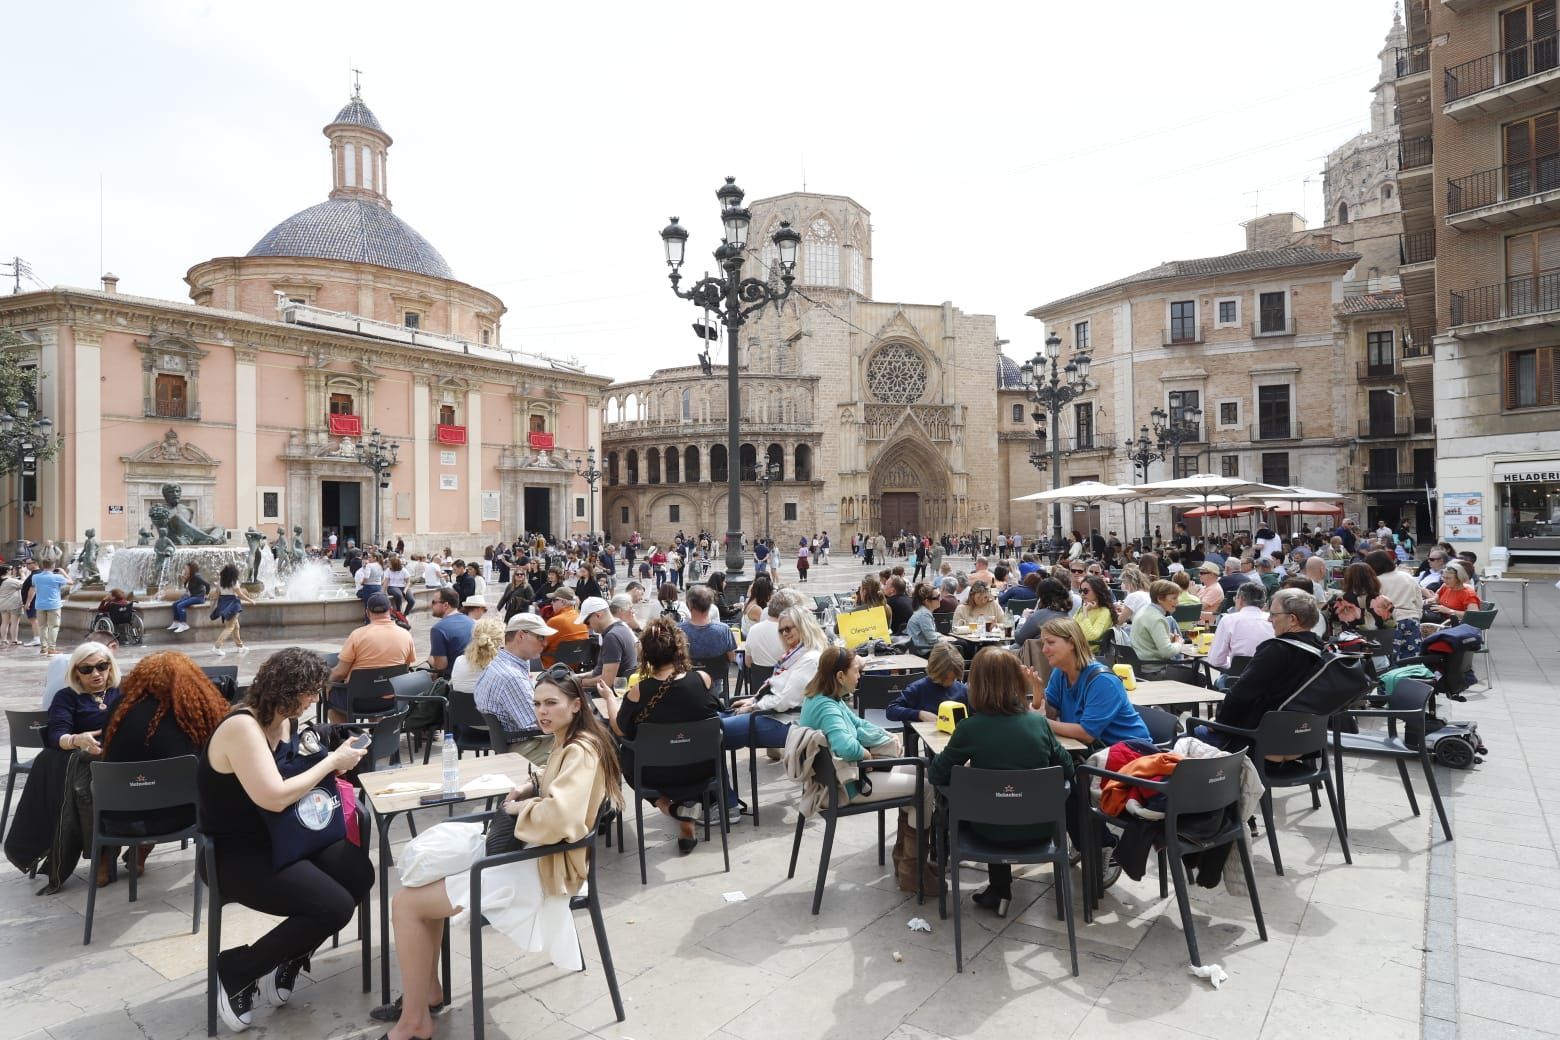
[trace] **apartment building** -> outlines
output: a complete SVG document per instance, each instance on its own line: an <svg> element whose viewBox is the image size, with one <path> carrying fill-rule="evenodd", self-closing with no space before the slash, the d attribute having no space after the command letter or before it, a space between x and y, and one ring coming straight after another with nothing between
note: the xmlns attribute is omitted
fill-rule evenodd
<svg viewBox="0 0 1560 1040"><path fill-rule="evenodd" d="M1432 345L1441 536L1487 560L1494 546L1503 546L1515 561L1560 560L1560 40L1556 0L1503 3L1472 0L1409 0L1406 39L1397 60L1397 116L1403 140L1402 209L1404 226L1402 279L1412 343Z"/></svg>

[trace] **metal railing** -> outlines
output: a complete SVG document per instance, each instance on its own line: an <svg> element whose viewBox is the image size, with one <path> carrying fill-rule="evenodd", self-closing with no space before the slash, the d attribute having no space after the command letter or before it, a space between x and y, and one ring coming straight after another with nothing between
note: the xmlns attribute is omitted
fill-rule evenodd
<svg viewBox="0 0 1560 1040"><path fill-rule="evenodd" d="M156 418L189 418L189 406L186 400L180 399L159 399L154 402L152 413Z"/></svg>
<svg viewBox="0 0 1560 1040"><path fill-rule="evenodd" d="M1400 140L1399 153L1399 169L1404 171L1430 166L1433 160L1433 144L1430 135Z"/></svg>
<svg viewBox="0 0 1560 1040"><path fill-rule="evenodd" d="M1560 269L1551 269L1534 274L1507 279L1503 281L1450 293L1451 326L1458 326L1560 311Z"/></svg>
<svg viewBox="0 0 1560 1040"><path fill-rule="evenodd" d="M1252 337L1277 336L1294 335L1293 318L1291 314L1285 313L1285 323L1282 328L1265 329L1260 318L1252 323L1251 328Z"/></svg>
<svg viewBox="0 0 1560 1040"><path fill-rule="evenodd" d="M1260 423L1249 427L1250 438L1253 442L1262 441L1294 440L1303 439L1303 427L1301 422L1297 420L1287 423Z"/></svg>
<svg viewBox="0 0 1560 1040"><path fill-rule="evenodd" d="M1428 262L1436 259L1436 235L1434 231L1409 232L1400 235L1400 264L1407 265Z"/></svg>
<svg viewBox="0 0 1560 1040"><path fill-rule="evenodd" d="M1447 181L1447 213L1454 214L1502 202L1517 200L1560 188L1560 152L1505 165Z"/></svg>
<svg viewBox="0 0 1560 1040"><path fill-rule="evenodd" d="M1361 421L1359 425L1359 435L1360 439L1377 438L1406 438L1412 434L1414 425L1413 419L1405 416L1388 419L1369 419Z"/></svg>
<svg viewBox="0 0 1560 1040"><path fill-rule="evenodd" d="M1206 338L1206 325L1198 324L1195 328L1169 329L1162 329L1162 342L1164 346L1198 344L1204 342Z"/></svg>
<svg viewBox="0 0 1560 1040"><path fill-rule="evenodd" d="M1551 34L1461 64L1445 70L1443 77L1445 103L1449 104L1481 92L1523 80L1560 66L1560 36Z"/></svg>
<svg viewBox="0 0 1560 1040"><path fill-rule="evenodd" d="M1433 326L1428 326L1410 329L1411 340L1405 340L1401 348L1400 357L1404 359L1412 359L1433 356L1433 341L1435 332Z"/></svg>
<svg viewBox="0 0 1560 1040"><path fill-rule="evenodd" d="M1429 46L1422 44L1413 47L1396 49L1396 77L1400 78L1428 71L1429 67Z"/></svg>
<svg viewBox="0 0 1560 1040"><path fill-rule="evenodd" d="M1361 381L1394 377L1401 374L1395 358L1384 362L1363 361L1357 362L1357 378Z"/></svg>
<svg viewBox="0 0 1560 1040"><path fill-rule="evenodd" d="M1424 474L1405 473L1394 471L1381 472L1368 470L1364 474L1363 483L1365 490L1408 490L1421 489L1427 486L1435 486L1434 477Z"/></svg>

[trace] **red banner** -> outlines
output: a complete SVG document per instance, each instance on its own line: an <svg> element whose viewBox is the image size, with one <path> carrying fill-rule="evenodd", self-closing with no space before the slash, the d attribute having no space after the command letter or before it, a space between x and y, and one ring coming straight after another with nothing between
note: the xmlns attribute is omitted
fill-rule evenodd
<svg viewBox="0 0 1560 1040"><path fill-rule="evenodd" d="M348 414L329 414L328 419L328 425L329 433L333 436L360 436L362 432L362 420L359 416Z"/></svg>
<svg viewBox="0 0 1560 1040"><path fill-rule="evenodd" d="M467 444L467 437L466 426L437 424L436 429L436 439L439 443L459 445Z"/></svg>
<svg viewBox="0 0 1560 1040"><path fill-rule="evenodd" d="M531 448L538 450L551 450L555 447L554 434L543 432L531 432L529 435L528 443Z"/></svg>

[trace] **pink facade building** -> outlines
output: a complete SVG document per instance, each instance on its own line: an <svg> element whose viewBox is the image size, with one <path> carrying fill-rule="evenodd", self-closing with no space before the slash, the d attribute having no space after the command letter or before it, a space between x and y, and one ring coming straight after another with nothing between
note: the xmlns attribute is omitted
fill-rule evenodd
<svg viewBox="0 0 1560 1040"><path fill-rule="evenodd" d="M79 539L91 527L104 542L134 543L165 483L179 483L195 524L240 533L247 527L300 526L308 543L318 543L330 530L363 543L401 538L416 549L451 546L461 553L526 530L559 535L601 529L570 459L599 444L602 391L610 380L544 357L502 348L502 300L456 278L439 251L393 212L387 192L387 153L392 140L356 95L328 126L332 187L328 199L277 224L244 256L219 257L197 264L186 275L193 304L121 294L110 274L96 290L61 288L0 298L0 327L20 342L20 358L40 371L39 405L64 440L58 455L25 484L27 537ZM355 450L375 430L398 447L398 461L382 489ZM11 482L0 531L15 535L15 482Z"/></svg>

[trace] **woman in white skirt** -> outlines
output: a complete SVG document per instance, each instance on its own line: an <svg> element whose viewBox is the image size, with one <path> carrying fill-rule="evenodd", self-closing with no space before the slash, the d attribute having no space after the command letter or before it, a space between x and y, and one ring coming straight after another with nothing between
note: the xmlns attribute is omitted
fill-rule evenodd
<svg viewBox="0 0 1560 1040"><path fill-rule="evenodd" d="M622 776L612 741L590 708L580 676L548 676L535 690L534 701L539 729L555 736L555 747L541 776L511 792L502 808L515 819L514 835L529 846L579 840L593 828L603 799L620 807ZM557 966L577 970L583 967L568 900L578 893L587 877L588 863L585 850L574 851L497 867L484 873L482 915L523 951L549 950ZM371 1012L373 1019L396 1022L382 1040L410 1040L433 1037L432 1013L446 1002L436 970L445 919L460 923L468 916L469 874L464 871L426 885L401 889L392 900L392 919L403 990L402 997ZM565 929L572 942L559 941Z"/></svg>

